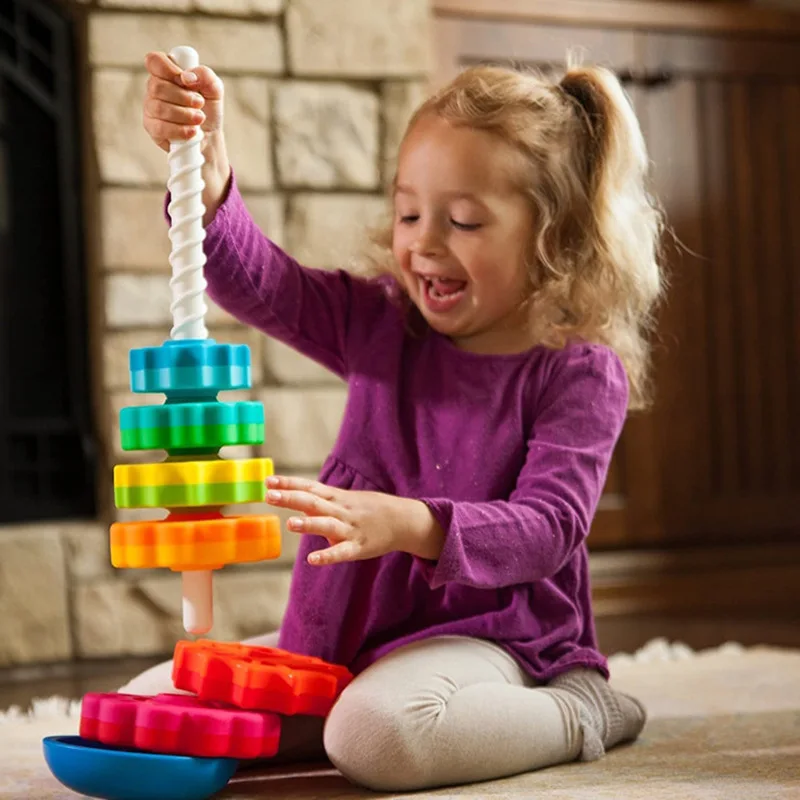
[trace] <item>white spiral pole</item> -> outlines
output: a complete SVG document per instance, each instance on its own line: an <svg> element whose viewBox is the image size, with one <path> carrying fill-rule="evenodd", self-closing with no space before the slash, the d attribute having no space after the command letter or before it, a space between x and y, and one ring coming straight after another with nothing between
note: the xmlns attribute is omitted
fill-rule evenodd
<svg viewBox="0 0 800 800"><path fill-rule="evenodd" d="M201 151L202 131L198 128L197 134L191 140L170 141L168 188L171 194L168 210L171 218L169 236L172 246L169 260L172 268L172 276L170 280L173 326L170 334L172 339L208 339L208 333L205 323L207 308L204 301L206 286L203 270L206 260L203 246L205 231L202 222L205 210L202 200L204 185L202 177L203 155ZM213 622L213 597L212 572L207 570L187 570L182 573L182 612L184 629L191 634L200 635L210 632ZM180 46L171 50L170 57L185 71L199 66L199 54L192 47Z"/></svg>
<svg viewBox="0 0 800 800"><path fill-rule="evenodd" d="M206 261L203 246L205 235L202 221L205 211L202 199L204 184L201 171L204 162L201 146L203 132L199 127L196 136L189 140L171 141L168 159L169 169L168 188L171 194L169 209L171 220L169 235L172 245L169 261L173 270L170 282L173 325L170 335L172 339L205 339L209 336L205 324L206 306L204 300L206 285L203 270ZM180 46L170 52L171 58L185 71L199 66L199 54L192 47Z"/></svg>

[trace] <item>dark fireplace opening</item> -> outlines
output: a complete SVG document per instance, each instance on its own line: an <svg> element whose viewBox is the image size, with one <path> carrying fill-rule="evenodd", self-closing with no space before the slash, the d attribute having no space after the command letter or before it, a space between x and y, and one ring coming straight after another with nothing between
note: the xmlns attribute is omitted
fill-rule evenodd
<svg viewBox="0 0 800 800"><path fill-rule="evenodd" d="M0 0L0 523L86 517L96 514L96 447L91 412L85 258L82 237L79 124L72 21L57 5L37 0Z"/></svg>

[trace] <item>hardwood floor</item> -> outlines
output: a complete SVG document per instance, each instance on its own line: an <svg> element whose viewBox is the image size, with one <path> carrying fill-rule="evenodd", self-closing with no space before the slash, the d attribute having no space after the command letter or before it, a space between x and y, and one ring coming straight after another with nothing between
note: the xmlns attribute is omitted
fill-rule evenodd
<svg viewBox="0 0 800 800"><path fill-rule="evenodd" d="M82 662L0 671L0 713L15 705L28 710L33 699L50 697L56 695L71 699L79 699L88 692L100 692L115 691L132 677L156 663L162 659L126 659L95 662Z"/></svg>

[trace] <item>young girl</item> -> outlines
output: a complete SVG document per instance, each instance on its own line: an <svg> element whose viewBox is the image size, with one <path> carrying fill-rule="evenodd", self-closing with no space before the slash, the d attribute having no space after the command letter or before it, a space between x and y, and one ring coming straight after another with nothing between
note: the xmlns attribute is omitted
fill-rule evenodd
<svg viewBox="0 0 800 800"><path fill-rule="evenodd" d="M641 704L609 687L607 660L599 653L591 607L586 539L627 410L645 403L650 313L661 289L656 253L661 220L645 189L648 158L635 115L615 77L604 69L571 67L559 82L498 67L470 68L424 103L411 120L401 146L392 191L394 213L384 274L367 277L302 267L261 233L246 210L226 153L222 127L223 84L208 66L184 74L165 54L151 53L145 59L150 75L144 109L146 131L162 147L203 127L208 295L237 318L294 347L348 381L349 399L338 439L316 482L278 476L268 481L268 502L299 512L286 526L303 537L285 618L278 634L253 640L347 665L356 675L324 723L299 717L285 720L283 757L326 754L345 776L374 790L401 791L492 779L569 761L597 759L618 743L636 739L646 719ZM169 663L145 673L122 690L146 693L171 690Z"/></svg>

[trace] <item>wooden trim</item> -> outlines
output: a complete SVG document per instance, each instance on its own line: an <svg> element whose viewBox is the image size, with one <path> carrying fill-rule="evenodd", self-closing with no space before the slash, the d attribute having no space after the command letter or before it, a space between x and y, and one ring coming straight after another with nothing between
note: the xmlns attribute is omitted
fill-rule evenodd
<svg viewBox="0 0 800 800"><path fill-rule="evenodd" d="M759 615L772 619L800 620L800 545L775 545L771 546L734 546L727 548L693 548L645 552L593 553L590 557L594 610L597 617L606 617L660 613L673 615L692 616L707 614Z"/></svg>
<svg viewBox="0 0 800 800"><path fill-rule="evenodd" d="M755 8L744 3L724 2L661 2L657 0L431 0L434 16L513 21L547 22L584 26L599 25L641 29L671 31L760 33L778 36L796 36L800 29L800 13L779 9Z"/></svg>
<svg viewBox="0 0 800 800"><path fill-rule="evenodd" d="M435 42L444 42L446 52L460 64L499 59L519 64L545 64L549 62L562 63L570 48L575 46L575 29L568 26L549 25L545 26L523 21L513 24L489 20L442 18L434 21ZM636 44L637 35L632 31L583 27L580 32L580 54L615 70L634 69L637 61Z"/></svg>
<svg viewBox="0 0 800 800"><path fill-rule="evenodd" d="M649 32L642 35L643 67L644 71L666 69L679 73L699 74L704 76L731 77L750 79L757 77L778 80L796 80L800 73L800 42L796 36L793 40L748 40L737 37L720 37L697 35L678 35L662 32Z"/></svg>

